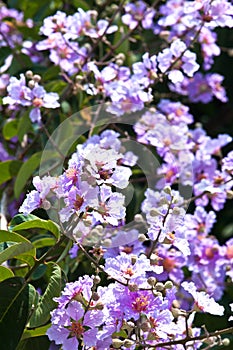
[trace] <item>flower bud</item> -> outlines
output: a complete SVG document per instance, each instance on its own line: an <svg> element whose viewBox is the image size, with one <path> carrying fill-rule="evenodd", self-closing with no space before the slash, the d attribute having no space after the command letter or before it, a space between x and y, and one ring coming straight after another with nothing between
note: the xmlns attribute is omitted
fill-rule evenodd
<svg viewBox="0 0 233 350"><path fill-rule="evenodd" d="M180 215L181 211L181 208L177 207L174 207L172 211L172 214L176 215Z"/></svg>
<svg viewBox="0 0 233 350"><path fill-rule="evenodd" d="M151 276L151 277L148 278L147 281L150 286L154 286L156 283L156 278Z"/></svg>
<svg viewBox="0 0 233 350"><path fill-rule="evenodd" d="M165 186L163 190L165 193L171 195L171 187L169 186Z"/></svg>
<svg viewBox="0 0 233 350"><path fill-rule="evenodd" d="M153 265L157 263L158 262L158 258L156 254L152 253L150 257L150 263Z"/></svg>
<svg viewBox="0 0 233 350"><path fill-rule="evenodd" d="M136 214L134 217L135 222L140 223L140 222L144 222L144 220L141 214Z"/></svg>
<svg viewBox="0 0 233 350"><path fill-rule="evenodd" d="M35 86L35 81L34 80L30 80L28 83L29 88L34 88Z"/></svg>
<svg viewBox="0 0 233 350"><path fill-rule="evenodd" d="M155 208L152 208L150 211L150 215L153 217L159 216L163 215L160 211Z"/></svg>
<svg viewBox="0 0 233 350"><path fill-rule="evenodd" d="M223 338L221 342L223 346L229 346L230 344L230 339L228 338L224 338L224 340Z"/></svg>
<svg viewBox="0 0 233 350"><path fill-rule="evenodd" d="M104 308L104 304L102 302L98 302L95 306L96 309L99 310L103 310Z"/></svg>
<svg viewBox="0 0 233 350"><path fill-rule="evenodd" d="M139 234L138 239L139 242L143 242L148 240L146 236L143 234Z"/></svg>
<svg viewBox="0 0 233 350"><path fill-rule="evenodd" d="M108 247L107 248L111 247L112 242L111 239L105 239L102 243L104 247Z"/></svg>
<svg viewBox="0 0 233 350"><path fill-rule="evenodd" d="M227 199L233 199L233 191L232 190L228 190L226 191L227 197ZM229 338L225 338L223 339L227 339Z"/></svg>
<svg viewBox="0 0 233 350"><path fill-rule="evenodd" d="M97 275L98 276L94 276L93 280L94 284L99 284L101 280L101 278Z"/></svg>
<svg viewBox="0 0 233 350"><path fill-rule="evenodd" d="M166 281L164 285L164 288L167 289L172 289L173 285L172 281Z"/></svg>
<svg viewBox="0 0 233 350"><path fill-rule="evenodd" d="M130 283L129 282L128 287L131 292L136 292L138 289L138 287L136 283Z"/></svg>
<svg viewBox="0 0 233 350"><path fill-rule="evenodd" d="M115 338L117 339L113 339L112 342L112 344L113 348L118 349L119 348L123 345L123 341L120 341L122 340Z"/></svg>
<svg viewBox="0 0 233 350"><path fill-rule="evenodd" d="M164 289L164 284L160 282L157 282L155 286L156 290L159 291L163 291Z"/></svg>
<svg viewBox="0 0 233 350"><path fill-rule="evenodd" d="M33 82L39 83L41 80L41 76L37 74L36 74L31 78L35 81Z"/></svg>
<svg viewBox="0 0 233 350"><path fill-rule="evenodd" d="M33 76L33 72L31 70L27 70L29 71L26 71L25 76L29 79L31 79Z"/></svg>
<svg viewBox="0 0 233 350"><path fill-rule="evenodd" d="M131 262L133 266L137 261L137 256L136 255L132 255L131 258Z"/></svg>
<svg viewBox="0 0 233 350"><path fill-rule="evenodd" d="M100 297L99 297L98 293L94 292L93 291L92 298L94 301L98 301Z"/></svg>
<svg viewBox="0 0 233 350"><path fill-rule="evenodd" d="M135 344L135 342L129 339L125 339L124 341L124 345L123 343L124 347L129 348Z"/></svg>
<svg viewBox="0 0 233 350"><path fill-rule="evenodd" d="M150 331L151 327L150 323L147 321L145 322L143 322L140 326L140 327L143 332L147 332Z"/></svg>

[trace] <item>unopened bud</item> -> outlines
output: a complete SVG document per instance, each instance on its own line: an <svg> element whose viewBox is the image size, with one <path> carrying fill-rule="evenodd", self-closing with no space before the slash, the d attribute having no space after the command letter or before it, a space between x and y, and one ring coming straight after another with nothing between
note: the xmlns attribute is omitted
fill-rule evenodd
<svg viewBox="0 0 233 350"><path fill-rule="evenodd" d="M108 248L111 247L112 242L111 239L105 239L102 244L103 244L103 246Z"/></svg>
<svg viewBox="0 0 233 350"><path fill-rule="evenodd" d="M137 256L135 255L131 255L131 262L133 266L137 261Z"/></svg>
<svg viewBox="0 0 233 350"><path fill-rule="evenodd" d="M125 339L124 341L124 345L123 343L124 347L129 348L135 344L135 342L129 339Z"/></svg>
<svg viewBox="0 0 233 350"><path fill-rule="evenodd" d="M144 222L144 220L141 214L136 214L134 217L135 222L139 223L140 222Z"/></svg>
<svg viewBox="0 0 233 350"><path fill-rule="evenodd" d="M150 262L152 265L157 263L158 262L158 258L156 254L152 253L150 257Z"/></svg>
<svg viewBox="0 0 233 350"><path fill-rule="evenodd" d="M172 213L172 214L176 215L180 215L181 211L181 208L177 207L174 207Z"/></svg>
<svg viewBox="0 0 233 350"><path fill-rule="evenodd" d="M95 306L96 309L99 310L103 310L104 308L104 304L102 302L98 302Z"/></svg>
<svg viewBox="0 0 233 350"><path fill-rule="evenodd" d="M138 239L139 242L143 242L148 240L146 236L143 234L139 234Z"/></svg>
<svg viewBox="0 0 233 350"><path fill-rule="evenodd" d="M128 287L131 292L136 292L138 289L138 285L135 283L130 283L129 282Z"/></svg>
<svg viewBox="0 0 233 350"><path fill-rule="evenodd" d="M156 278L151 276L151 277L148 278L147 281L150 286L154 286L156 282Z"/></svg>
<svg viewBox="0 0 233 350"><path fill-rule="evenodd" d="M179 304L178 300L174 300L172 304L174 308L180 308L180 302Z"/></svg>
<svg viewBox="0 0 233 350"><path fill-rule="evenodd" d="M166 281L164 285L164 288L167 289L172 289L173 285L172 281Z"/></svg>
<svg viewBox="0 0 233 350"><path fill-rule="evenodd" d="M155 286L156 290L159 291L163 291L164 289L164 284L160 282L157 282Z"/></svg>
<svg viewBox="0 0 233 350"><path fill-rule="evenodd" d="M82 81L83 80L83 76L79 75L76 75L75 77L75 81L78 83Z"/></svg>
<svg viewBox="0 0 233 350"><path fill-rule="evenodd" d="M161 216L162 214L160 211L155 208L153 208L150 210L150 214L152 217Z"/></svg>
<svg viewBox="0 0 233 350"><path fill-rule="evenodd" d="M143 332L147 332L150 331L151 327L150 323L148 322L143 322L140 327Z"/></svg>
<svg viewBox="0 0 233 350"><path fill-rule="evenodd" d="M113 339L112 342L112 346L116 349L120 348L123 344L123 343L124 342L119 339Z"/></svg>
<svg viewBox="0 0 233 350"><path fill-rule="evenodd" d="M221 342L223 346L229 346L230 344L230 339L228 338L224 338L224 340L223 338Z"/></svg>
<svg viewBox="0 0 233 350"><path fill-rule="evenodd" d="M153 295L156 297L162 297L163 296L161 292L157 291L155 291L157 292L153 291Z"/></svg>
<svg viewBox="0 0 233 350"><path fill-rule="evenodd" d="M34 88L35 86L35 81L34 80L30 80L28 83L28 85L30 88Z"/></svg>
<svg viewBox="0 0 233 350"><path fill-rule="evenodd" d="M165 186L163 190L166 194L171 194L171 187L169 186Z"/></svg>
<svg viewBox="0 0 233 350"><path fill-rule="evenodd" d="M178 318L180 315L181 314L179 309L177 308L173 308L172 306L171 311L174 318Z"/></svg>
<svg viewBox="0 0 233 350"><path fill-rule="evenodd" d="M93 280L94 284L99 284L101 280L101 279L98 275L94 277Z"/></svg>
<svg viewBox="0 0 233 350"><path fill-rule="evenodd" d="M35 74L32 79L37 83L41 81L41 76L37 74Z"/></svg>
<svg viewBox="0 0 233 350"><path fill-rule="evenodd" d="M27 70L29 71L26 71L25 76L29 79L31 79L33 76L33 72L31 70Z"/></svg>
<svg viewBox="0 0 233 350"><path fill-rule="evenodd" d="M100 297L99 297L98 293L94 292L93 291L92 298L94 301L98 301Z"/></svg>
<svg viewBox="0 0 233 350"><path fill-rule="evenodd" d="M227 199L233 199L233 191L232 190L228 190L226 191L227 195ZM223 339L227 339L229 338L225 338Z"/></svg>

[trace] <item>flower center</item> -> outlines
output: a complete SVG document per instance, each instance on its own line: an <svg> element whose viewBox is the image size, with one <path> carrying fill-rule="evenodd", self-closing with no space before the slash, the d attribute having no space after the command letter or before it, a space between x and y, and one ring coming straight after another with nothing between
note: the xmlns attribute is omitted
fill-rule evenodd
<svg viewBox="0 0 233 350"><path fill-rule="evenodd" d="M137 297L135 301L132 303L132 307L134 311L138 312L142 312L147 310L147 307L149 303L148 300L147 296L139 296L141 297Z"/></svg>
<svg viewBox="0 0 233 350"><path fill-rule="evenodd" d="M69 329L70 329L70 334L73 338L74 336L78 338L84 333L84 329L80 322L76 321L73 321Z"/></svg>

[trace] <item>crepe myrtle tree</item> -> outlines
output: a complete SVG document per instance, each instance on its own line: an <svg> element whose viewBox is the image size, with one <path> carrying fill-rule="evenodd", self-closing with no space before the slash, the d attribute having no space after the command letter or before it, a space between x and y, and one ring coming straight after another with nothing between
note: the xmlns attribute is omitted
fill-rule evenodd
<svg viewBox="0 0 233 350"><path fill-rule="evenodd" d="M73 350L146 349L231 349L233 345L232 333L233 287L233 245L231 216L233 175L232 126L227 120L232 112L231 83L233 6L230 0L107 1L39 1L29 5L28 0L0 2L0 94L1 98L0 187L0 337L2 350L53 349Z"/></svg>

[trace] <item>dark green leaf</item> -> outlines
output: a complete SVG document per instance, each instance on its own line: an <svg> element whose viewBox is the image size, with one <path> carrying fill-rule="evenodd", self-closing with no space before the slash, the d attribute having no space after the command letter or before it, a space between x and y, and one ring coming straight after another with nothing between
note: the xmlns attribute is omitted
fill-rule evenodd
<svg viewBox="0 0 233 350"><path fill-rule="evenodd" d="M19 120L17 132L17 136L18 136L20 142L24 141L23 140L24 135L28 133L30 130L30 132L33 131L30 119L28 113L25 113Z"/></svg>
<svg viewBox="0 0 233 350"><path fill-rule="evenodd" d="M0 242L11 242L9 246L8 244L6 249L0 252L0 264L7 260L14 258L21 260L32 266L34 265L34 259L36 252L36 251L34 247L30 241L29 241L24 237L14 232L5 231L1 230L0 233ZM13 245L12 243L13 241L14 243Z"/></svg>
<svg viewBox="0 0 233 350"><path fill-rule="evenodd" d="M24 222L14 227L14 231L27 230L25 229L39 228L44 229L49 231L55 236L58 241L60 237L60 233L59 226L52 221L50 220L37 219L35 220Z"/></svg>
<svg viewBox="0 0 233 350"><path fill-rule="evenodd" d="M9 180L15 176L18 172L22 164L22 162L21 161L11 160L7 160L9 161L1 162L0 165L0 185L5 182Z"/></svg>
<svg viewBox="0 0 233 350"><path fill-rule="evenodd" d="M17 176L14 187L14 191L16 198L18 198L22 192L22 191L28 180L33 174L34 172L38 167L39 166L42 152L38 152L34 154L33 154L31 158L30 158L25 162L24 163L20 169L20 170Z"/></svg>
<svg viewBox="0 0 233 350"><path fill-rule="evenodd" d="M26 323L28 319L29 311L29 286L25 283L23 279L19 277L15 277L4 280L0 284L0 338L1 350L15 350L20 339L23 333Z"/></svg>
<svg viewBox="0 0 233 350"><path fill-rule="evenodd" d="M32 314L32 315L29 322L29 327L32 328L38 327L43 325L50 320L50 312L55 308L57 304L53 301L53 298L59 296L61 292L62 276L62 272L60 267L56 264L52 263L48 263L48 267L52 267L52 271L50 276L48 285L35 310Z"/></svg>
<svg viewBox="0 0 233 350"><path fill-rule="evenodd" d="M6 279L14 276L13 272L11 270L4 266L0 266L0 282L1 282Z"/></svg>
<svg viewBox="0 0 233 350"><path fill-rule="evenodd" d="M27 339L29 338L42 336L47 334L46 333L48 329L51 325L52 324L49 324L47 325L33 329L28 330L30 329L25 330L22 336L21 340Z"/></svg>
<svg viewBox="0 0 233 350"><path fill-rule="evenodd" d="M9 231L14 231L14 228L15 226L20 224L24 222L38 219L38 217L32 214L28 214L26 215L22 214L19 214L15 215L12 219L10 223L10 226L8 227Z"/></svg>

